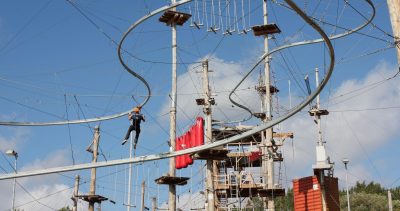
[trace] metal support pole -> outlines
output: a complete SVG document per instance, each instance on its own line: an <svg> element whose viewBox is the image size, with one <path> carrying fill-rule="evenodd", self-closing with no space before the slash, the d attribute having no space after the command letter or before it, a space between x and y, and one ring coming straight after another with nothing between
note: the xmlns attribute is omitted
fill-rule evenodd
<svg viewBox="0 0 400 211"><path fill-rule="evenodd" d="M321 124L320 117L321 116L316 114L315 116L316 118L318 129L318 144L319 146L323 146L322 135ZM315 70L316 87L318 87L319 83L319 71L317 67ZM316 107L319 111L320 107L320 95L317 95L316 99L316 103L317 103Z"/></svg>
<svg viewBox="0 0 400 211"><path fill-rule="evenodd" d="M156 211L157 207L157 201L156 197L153 197L152 200L152 211Z"/></svg>
<svg viewBox="0 0 400 211"><path fill-rule="evenodd" d="M274 188L274 170L273 151L272 146L273 130L274 129L270 128L265 131L265 135L262 137L263 151L262 168L263 174L265 179L263 180L264 186L268 189ZM266 115L264 122L271 121L272 117L271 110L272 110L271 105L272 104L271 100L270 85L271 87L270 76L269 61L270 57L266 57L264 61L264 70L265 78L264 83L266 92L264 98L264 106L263 110ZM275 211L274 199L268 196L266 204L264 200L264 207L268 207L268 211ZM267 1L263 0L263 15L264 25L268 24L268 20ZM268 41L268 36L264 36L264 53L269 52Z"/></svg>
<svg viewBox="0 0 400 211"><path fill-rule="evenodd" d="M348 172L347 165L349 161L346 159L343 160L343 161L345 165L346 177L346 189L347 199L347 203L348 211L351 211L350 206L349 190L348 185Z"/></svg>
<svg viewBox="0 0 400 211"><path fill-rule="evenodd" d="M72 199L73 200L73 204L72 211L76 211L78 210L77 207L78 202L79 198L78 200L79 188L79 182L80 178L79 175L76 175L75 178L74 191Z"/></svg>
<svg viewBox="0 0 400 211"><path fill-rule="evenodd" d="M144 203L145 201L145 181L142 181L141 190L141 204L140 211L144 211L145 209Z"/></svg>
<svg viewBox="0 0 400 211"><path fill-rule="evenodd" d="M203 113L204 111L205 117L205 140L206 144L212 143L212 122L211 111L210 92L208 76L208 60L206 60L202 62L203 72L203 81L204 99L205 103ZM215 209L215 199L213 175L214 168L213 167L214 163L213 160L207 160L206 163L207 168L206 171L206 192L207 210L210 211L214 211Z"/></svg>
<svg viewBox="0 0 400 211"><path fill-rule="evenodd" d="M388 190L388 209L389 211L393 211L392 196L391 192L392 191Z"/></svg>
<svg viewBox="0 0 400 211"><path fill-rule="evenodd" d="M96 126L95 129L94 137L93 142L93 156L92 163L96 163L97 162L98 152L98 147L100 139L99 126ZM96 181L96 168L92 168L91 170L91 174L90 187L89 195L95 195ZM90 211L94 211L94 202L90 202L89 200L89 204L88 209Z"/></svg>
<svg viewBox="0 0 400 211"><path fill-rule="evenodd" d="M170 152L175 152L176 130L176 115L177 93L177 47L176 30L176 26L174 23L172 26L172 85L171 94L170 123ZM176 210L176 186L173 184L169 184L169 210L174 211ZM174 177L176 173L175 166L175 158L171 158L169 161L169 176ZM172 4L176 3L176 0L171 0ZM176 11L176 7L171 10Z"/></svg>
<svg viewBox="0 0 400 211"><path fill-rule="evenodd" d="M319 169L318 173L319 173L321 190L322 196L322 210L325 211L327 210L326 197L325 185L324 176L325 176L324 171L323 169ZM323 146L322 133L321 124L321 120L320 115L315 114L316 122L317 120L318 132L318 146ZM316 86L317 88L319 84L319 71L317 67L315 70L315 74ZM320 108L320 95L317 95L316 100L316 109L319 110ZM318 159L317 162L319 162Z"/></svg>
<svg viewBox="0 0 400 211"><path fill-rule="evenodd" d="M128 169L128 184L127 201L127 211L130 211L131 209L131 197L132 175L132 163L130 163ZM130 158L132 158L133 146L133 134L131 131L130 138L130 155L129 153Z"/></svg>
<svg viewBox="0 0 400 211"><path fill-rule="evenodd" d="M400 0L387 0L387 5L388 5L391 22L392 26L393 34L395 38L394 39L396 45L397 57L399 66L400 64Z"/></svg>
<svg viewBox="0 0 400 211"><path fill-rule="evenodd" d="M15 207L15 200L16 184L16 178L14 178L13 183L13 189L12 204L12 208L14 211ZM17 160L18 156L16 155L15 154L14 168L14 172L17 173Z"/></svg>

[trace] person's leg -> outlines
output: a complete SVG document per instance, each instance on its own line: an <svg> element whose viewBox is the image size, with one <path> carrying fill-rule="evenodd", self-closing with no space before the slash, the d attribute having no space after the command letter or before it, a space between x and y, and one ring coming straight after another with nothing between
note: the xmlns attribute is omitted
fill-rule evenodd
<svg viewBox="0 0 400 211"><path fill-rule="evenodd" d="M136 150L136 147L140 133L140 128L136 128L136 133L134 141L134 147Z"/></svg>
<svg viewBox="0 0 400 211"><path fill-rule="evenodd" d="M135 129L133 125L129 125L131 126L129 127L124 139L121 144L124 145L126 143L130 136L130 133Z"/></svg>

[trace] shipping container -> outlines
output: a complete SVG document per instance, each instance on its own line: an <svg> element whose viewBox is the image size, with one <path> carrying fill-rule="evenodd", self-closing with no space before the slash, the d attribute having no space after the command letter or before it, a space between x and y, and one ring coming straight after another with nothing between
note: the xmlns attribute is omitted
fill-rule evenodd
<svg viewBox="0 0 400 211"><path fill-rule="evenodd" d="M317 176L311 176L293 180L294 204L294 211L322 211L322 194L320 181L319 181ZM324 181L327 209L329 211L339 211L340 209L339 197L338 184L338 178L325 176Z"/></svg>

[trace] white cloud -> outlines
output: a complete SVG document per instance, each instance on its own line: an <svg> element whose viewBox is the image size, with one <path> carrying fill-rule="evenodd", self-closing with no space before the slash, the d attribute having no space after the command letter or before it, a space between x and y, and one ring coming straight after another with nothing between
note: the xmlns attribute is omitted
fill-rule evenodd
<svg viewBox="0 0 400 211"><path fill-rule="evenodd" d="M3 134L0 135L0 151L3 152L12 149L16 150L18 153L18 146L24 142L27 138L27 137L30 133L30 130L18 127L16 128L5 128L1 131L3 131ZM12 132L11 133L10 135L6 135L4 134L8 132Z"/></svg>
<svg viewBox="0 0 400 211"><path fill-rule="evenodd" d="M60 176L55 174L42 176L37 176L26 178L19 178L17 180L20 185L16 184L16 196L15 205L20 209L36 211L59 209L68 205L71 207L72 202L70 199L73 189L60 181ZM59 150L61 151L56 151L50 154L46 157L42 159L37 159L20 168L20 171L45 168L57 166L62 166L68 163L67 157L68 150ZM5 196L0 198L0 210L11 209L12 189L13 180L5 180L0 182L0 195ZM81 211L87 205L81 203ZM40 199L37 201L34 199Z"/></svg>
<svg viewBox="0 0 400 211"><path fill-rule="evenodd" d="M323 137L327 142L327 151L330 156L332 161L336 162L336 166L342 166L341 162L342 158L347 157L352 161L351 173L355 175L361 175L354 180L368 180L377 179L378 173L367 169L373 169L378 166L371 167L370 154L376 151L379 147L393 140L393 138L400 135L398 128L400 127L400 110L396 109L386 110L364 110L370 108L380 108L398 106L400 105L400 82L399 78L392 79L373 87L371 85L390 77L397 71L395 67L391 67L385 63L381 63L374 68L371 72L361 79L344 81L333 93L330 102L322 106L332 112L329 116L322 119L323 131ZM295 154L293 159L293 149L289 143L285 147L285 156L290 175L294 177L312 173L311 166L315 161L315 148L317 137L317 127L313 122L311 117L307 115L297 115L284 123L285 128L294 132L295 136L294 143ZM350 110L361 110L359 111L348 111ZM339 176L343 176L341 172Z"/></svg>
<svg viewBox="0 0 400 211"><path fill-rule="evenodd" d="M217 105L213 109L213 118L224 121L240 120L248 116L248 113L242 109L233 106L228 97L229 93L234 87L243 77L243 73L247 72L249 68L234 62L226 61L215 57L211 57L209 63L209 70L213 72L209 72L209 82L212 93L216 93L214 97ZM202 107L196 105L195 98L202 98L202 73L198 73L203 69L198 63L190 66L188 71L178 77L178 101L177 122L188 119L188 117L192 118L198 115L202 115ZM257 81L255 77L250 77L241 85L236 93L232 96L236 101L255 110L259 109L259 100L253 100L259 98L254 88ZM161 109L160 114L166 114L169 110L171 100L167 99L169 103L163 103L164 107ZM181 109L184 109L185 114L184 115Z"/></svg>

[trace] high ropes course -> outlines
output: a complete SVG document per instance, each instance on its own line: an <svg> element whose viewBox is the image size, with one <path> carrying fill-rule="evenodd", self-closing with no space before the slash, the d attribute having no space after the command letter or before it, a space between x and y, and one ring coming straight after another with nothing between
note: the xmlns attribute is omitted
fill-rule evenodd
<svg viewBox="0 0 400 211"><path fill-rule="evenodd" d="M362 29L370 23L375 16L375 8L371 0L363 0L373 9L370 17L361 25L353 29L345 31L344 33L328 36L319 25L315 22L314 18L310 17L295 3L291 0L284 0L289 7L295 12L322 37L319 39L309 40L283 45L263 54L248 72L244 76L229 94L229 98L233 104L245 110L250 113L250 117L241 121L250 119L253 113L249 108L240 104L232 99L232 95L255 68L269 56L284 49L299 46L324 42L329 52L329 64L325 76L321 82L301 103L294 107L285 114L270 121L264 122L245 132L219 141L199 146L178 151L139 156L134 158L128 158L116 160L82 164L21 172L17 173L0 175L0 180L56 173L86 169L97 167L102 167L134 163L138 163L175 157L180 155L189 154L213 148L231 143L260 132L272 127L286 120L300 111L305 107L311 103L324 88L328 82L334 70L335 58L334 49L331 40L337 39L354 33ZM149 85L145 79L137 73L132 70L123 60L122 53L129 53L123 49L123 43L127 36L139 25L151 17L164 11L174 8L192 1L193 0L183 0L173 4L159 8L149 13L134 23L129 28L124 34L118 45L118 56L120 62L129 73L140 80L147 87L147 94L145 100L138 105L143 106L148 102L151 95L151 90ZM128 114L130 110L111 115L94 118L64 121L46 122L0 122L0 125L17 126L47 126L54 125L77 124L108 120L120 117Z"/></svg>

